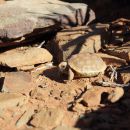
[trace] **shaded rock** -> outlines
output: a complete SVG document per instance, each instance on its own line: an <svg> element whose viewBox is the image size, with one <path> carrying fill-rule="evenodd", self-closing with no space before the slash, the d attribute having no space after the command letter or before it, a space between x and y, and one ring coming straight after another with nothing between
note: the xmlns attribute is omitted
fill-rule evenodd
<svg viewBox="0 0 130 130"><path fill-rule="evenodd" d="M35 115L34 116L30 123L32 123L30 124L36 127L40 127L44 129L51 129L59 125L61 122L64 116L64 114L63 110L62 110L58 108L51 108L47 109L44 109L40 111L40 112Z"/></svg>
<svg viewBox="0 0 130 130"><path fill-rule="evenodd" d="M119 74L119 78L121 83L126 84L130 82L130 68L129 70L125 70L120 72Z"/></svg>
<svg viewBox="0 0 130 130"><path fill-rule="evenodd" d="M81 98L83 100L81 100L84 105L90 107L96 106L100 105L102 100L104 101L106 100L107 102L107 100L112 103L114 103L118 101L124 94L124 92L123 88L119 87L113 87L115 88L107 87L95 87L87 91L86 92ZM101 99L104 98L103 95L103 94L108 95L106 98L107 99Z"/></svg>
<svg viewBox="0 0 130 130"><path fill-rule="evenodd" d="M52 130L80 130L80 128L77 128L65 126L59 126L54 129Z"/></svg>
<svg viewBox="0 0 130 130"><path fill-rule="evenodd" d="M115 87L110 93L109 91L110 95L109 94L108 99L111 103L115 103L116 102L124 95L124 91L123 88L119 87Z"/></svg>
<svg viewBox="0 0 130 130"><path fill-rule="evenodd" d="M106 50L106 54L107 53L111 55L116 56L120 58L124 59L128 62L130 62L130 48L129 43L127 44L125 46L125 44L120 47L114 47L110 49L109 48Z"/></svg>
<svg viewBox="0 0 130 130"><path fill-rule="evenodd" d="M113 43L121 43L129 41L130 40L129 36L130 32L129 28L130 30L130 20L129 19L119 18L121 19L117 19L117 20L112 22L110 26L111 35L112 35L111 39Z"/></svg>
<svg viewBox="0 0 130 130"><path fill-rule="evenodd" d="M22 71L26 71L34 69L34 65L29 65L27 66L17 67L17 70Z"/></svg>
<svg viewBox="0 0 130 130"><path fill-rule="evenodd" d="M57 0L49 1L51 0L43 0L45 1L40 0L40 1L35 0L31 0L25 1L27 0L22 0L19 5L19 1L15 0L11 1L7 1L4 5L0 7L0 38L7 38L9 39L21 37L27 34L29 34L36 30L36 29L40 31L45 31L45 27L46 29L48 26L51 31L51 26L55 26L57 29L57 26L64 25L68 25L72 26L81 25L92 21L95 17L94 12L91 10L88 11L88 6L85 4L77 3L71 4L66 2L62 2ZM86 18L86 14L88 14L89 19L87 21Z"/></svg>
<svg viewBox="0 0 130 130"><path fill-rule="evenodd" d="M31 47L29 48L18 48L10 50L7 51L0 54L0 65L4 66L15 67L19 67L32 65L42 63L48 62L52 60L52 56L47 50L42 48Z"/></svg>
<svg viewBox="0 0 130 130"><path fill-rule="evenodd" d="M31 90L35 88L35 84L33 83L32 78L30 74L26 72L9 72L11 73L6 73L4 80L2 91L7 92L13 92L22 93L26 94L24 93L29 93Z"/></svg>
<svg viewBox="0 0 130 130"><path fill-rule="evenodd" d="M75 112L84 113L86 111L86 107L83 106L83 104L77 103L73 106L72 110Z"/></svg>
<svg viewBox="0 0 130 130"><path fill-rule="evenodd" d="M101 99L102 90L98 88L93 88L89 90L83 95L82 99L83 98L83 100L82 100L84 105L89 107L90 106L95 106L100 105Z"/></svg>
<svg viewBox="0 0 130 130"><path fill-rule="evenodd" d="M96 53L96 55L97 55L103 59L103 60L106 64L107 65L111 65L119 67L123 65L124 65L128 64L126 62L126 60L113 56L103 53Z"/></svg>
<svg viewBox="0 0 130 130"><path fill-rule="evenodd" d="M56 66L53 65L53 62L49 62L47 63L41 64L36 67L31 71L33 75L36 75L34 76L38 75L43 74L45 70L46 72L48 69L52 69Z"/></svg>
<svg viewBox="0 0 130 130"><path fill-rule="evenodd" d="M74 54L85 52L88 52L93 53L98 52L101 48L103 43L104 44L107 40L108 35L106 30L107 30L108 25L102 25L98 24L88 27L84 26L76 27L68 29L63 30L60 32L58 32L56 36L54 41L51 41L50 45L51 46L47 48L52 48L51 52L54 54L54 57L58 62L65 61L69 58Z"/></svg>
<svg viewBox="0 0 130 130"><path fill-rule="evenodd" d="M0 109L8 109L10 107L14 107L25 104L27 101L27 97L21 94L15 93L0 93Z"/></svg>

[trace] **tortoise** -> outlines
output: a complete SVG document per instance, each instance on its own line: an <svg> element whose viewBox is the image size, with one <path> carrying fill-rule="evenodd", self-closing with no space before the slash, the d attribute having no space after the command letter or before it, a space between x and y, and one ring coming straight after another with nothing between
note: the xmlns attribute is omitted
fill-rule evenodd
<svg viewBox="0 0 130 130"><path fill-rule="evenodd" d="M104 74L104 72L107 66L106 65L104 61L100 57L93 53L94 54L90 53L81 53L73 55L72 54L71 58L68 59L67 62L64 61L59 64L59 69L60 73L65 74L69 75L68 76L68 80L70 80L74 79L74 77L80 78L81 77L92 77L96 76L100 74Z"/></svg>

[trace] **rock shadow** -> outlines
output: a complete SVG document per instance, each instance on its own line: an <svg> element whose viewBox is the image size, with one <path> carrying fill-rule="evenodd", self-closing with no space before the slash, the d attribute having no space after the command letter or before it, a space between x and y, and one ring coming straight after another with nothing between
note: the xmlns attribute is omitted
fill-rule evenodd
<svg viewBox="0 0 130 130"><path fill-rule="evenodd" d="M48 69L43 72L42 75L43 75L50 79L60 83L64 83L64 76L61 76L59 71L57 66L56 68L55 66L55 68Z"/></svg>
<svg viewBox="0 0 130 130"><path fill-rule="evenodd" d="M108 104L104 107L94 111L88 113L84 113L81 117L77 122L75 126L76 127L80 128L82 130L130 130L130 98L130 88L125 88L125 93L123 97L117 102L112 104Z"/></svg>

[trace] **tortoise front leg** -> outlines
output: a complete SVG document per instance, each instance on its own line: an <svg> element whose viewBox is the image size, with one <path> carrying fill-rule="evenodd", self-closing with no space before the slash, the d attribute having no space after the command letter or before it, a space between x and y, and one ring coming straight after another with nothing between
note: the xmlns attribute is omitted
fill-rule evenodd
<svg viewBox="0 0 130 130"><path fill-rule="evenodd" d="M73 71L69 68L68 73L68 80L73 80L74 79L74 75Z"/></svg>

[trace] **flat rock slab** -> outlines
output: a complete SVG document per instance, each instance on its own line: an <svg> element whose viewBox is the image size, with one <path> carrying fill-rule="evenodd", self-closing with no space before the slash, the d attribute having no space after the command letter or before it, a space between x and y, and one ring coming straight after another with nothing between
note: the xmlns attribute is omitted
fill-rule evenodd
<svg viewBox="0 0 130 130"><path fill-rule="evenodd" d="M89 10L87 5L86 4L76 3L71 4L66 2L62 2L58 0L32 0L20 0L22 1L16 0L10 0L12 1L8 1L5 3L6 4L0 5L0 38L7 38L9 39L21 37L28 34L32 33L34 30L39 29L44 29L41 31L45 30L45 28L57 25L67 25L72 26L81 25L88 22L92 21L95 17L94 12L91 10ZM89 19L87 21L86 18L88 15Z"/></svg>
<svg viewBox="0 0 130 130"><path fill-rule="evenodd" d="M50 129L54 128L59 125L60 125L61 122L64 116L64 111L58 108L51 108L47 109L44 109L40 111L40 112L35 115L34 116L30 123L34 126L37 127L45 129Z"/></svg>
<svg viewBox="0 0 130 130"><path fill-rule="evenodd" d="M129 44L121 46L122 47L116 47L109 49L106 50L106 54L107 53L111 55L116 56L120 58L124 59L128 62L130 62L130 42Z"/></svg>
<svg viewBox="0 0 130 130"><path fill-rule="evenodd" d="M101 57L106 64L107 65L111 65L119 67L123 65L126 65L127 64L126 60L119 58L115 56L110 55L103 53L96 53L97 56Z"/></svg>
<svg viewBox="0 0 130 130"><path fill-rule="evenodd" d="M6 52L0 54L0 65L5 66L11 67L11 68L15 67L19 67L32 65L42 63L48 62L52 60L52 56L46 49L34 47L26 48L26 47L24 48L18 48L6 51Z"/></svg>
<svg viewBox="0 0 130 130"><path fill-rule="evenodd" d="M4 78L3 86L2 91L7 92L12 92L21 93L25 94L30 92L31 90L35 88L35 86L33 82L32 83L32 78L30 74L26 72L9 72L11 73L6 73L5 77Z"/></svg>
<svg viewBox="0 0 130 130"><path fill-rule="evenodd" d="M0 109L8 109L10 107L15 107L19 105L22 105L27 102L27 97L21 94L15 93L0 93Z"/></svg>
<svg viewBox="0 0 130 130"><path fill-rule="evenodd" d="M103 40L104 38L104 42L107 38L107 29L108 25L104 24L105 25L96 24L92 27L82 26L70 28L71 29L65 29L60 32L58 32L55 38L55 40L50 43L50 47L47 48L52 48L52 53L54 53L55 59L59 62L65 61L71 57L73 55L79 53L88 52L93 53L97 52L102 48Z"/></svg>

